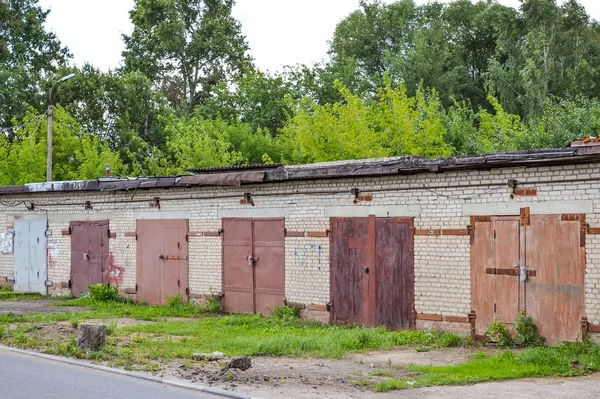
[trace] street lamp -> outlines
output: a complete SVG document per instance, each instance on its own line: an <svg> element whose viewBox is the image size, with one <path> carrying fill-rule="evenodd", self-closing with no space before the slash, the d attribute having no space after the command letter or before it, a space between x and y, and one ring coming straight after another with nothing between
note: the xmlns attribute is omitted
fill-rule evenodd
<svg viewBox="0 0 600 399"><path fill-rule="evenodd" d="M48 118L47 141L47 182L52 182L52 143L53 139L52 130L53 112L52 97L52 92L55 86L60 83L73 78L76 74L72 73L61 78L54 83L51 88L48 95L48 113L47 111Z"/></svg>

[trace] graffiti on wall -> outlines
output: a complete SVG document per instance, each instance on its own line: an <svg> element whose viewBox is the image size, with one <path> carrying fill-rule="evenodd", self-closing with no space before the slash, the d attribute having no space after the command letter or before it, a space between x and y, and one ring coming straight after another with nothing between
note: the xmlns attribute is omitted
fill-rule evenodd
<svg viewBox="0 0 600 399"><path fill-rule="evenodd" d="M0 253L5 254L12 254L13 252L14 234L14 230L10 229L5 232L0 233Z"/></svg>
<svg viewBox="0 0 600 399"><path fill-rule="evenodd" d="M316 266L317 270L321 270L322 254L322 246L317 244L311 244L307 245L299 245L294 248L294 265L302 267L309 267Z"/></svg>
<svg viewBox="0 0 600 399"><path fill-rule="evenodd" d="M109 255L109 284L118 286L122 284L124 279L124 267L119 266L114 264L114 256L111 252Z"/></svg>

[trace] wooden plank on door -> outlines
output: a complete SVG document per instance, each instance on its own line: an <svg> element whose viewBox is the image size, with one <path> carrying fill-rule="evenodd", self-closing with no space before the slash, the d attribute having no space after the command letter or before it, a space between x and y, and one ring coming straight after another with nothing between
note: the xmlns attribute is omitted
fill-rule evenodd
<svg viewBox="0 0 600 399"><path fill-rule="evenodd" d="M494 257L493 226L491 222L491 218L485 217L480 217L472 220L474 228L473 235L473 244L471 247L471 296L472 308L475 312L477 316L475 320L475 334L482 335L487 331L487 325L491 324L494 320L494 281L486 275L486 269L494 269Z"/></svg>

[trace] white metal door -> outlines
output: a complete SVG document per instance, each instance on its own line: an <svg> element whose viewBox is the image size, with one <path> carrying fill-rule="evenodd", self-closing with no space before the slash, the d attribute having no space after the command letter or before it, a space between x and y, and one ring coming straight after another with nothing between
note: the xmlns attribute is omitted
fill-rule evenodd
<svg viewBox="0 0 600 399"><path fill-rule="evenodd" d="M36 292L46 296L47 293L46 283L47 277L47 240L46 235L47 223L47 219L28 220L16 219L14 222L15 236L14 259L14 290L18 292Z"/></svg>

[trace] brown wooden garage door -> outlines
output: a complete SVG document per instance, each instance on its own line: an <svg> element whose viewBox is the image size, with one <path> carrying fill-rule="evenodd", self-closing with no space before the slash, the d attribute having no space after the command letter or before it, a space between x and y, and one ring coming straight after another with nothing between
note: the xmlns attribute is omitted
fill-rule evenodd
<svg viewBox="0 0 600 399"><path fill-rule="evenodd" d="M538 332L550 343L565 341L575 341L581 338L580 322L584 314L584 286L585 255L581 233L581 222L583 216L567 217L560 215L532 215L527 217L477 217L473 218L474 236L471 252L471 280L472 306L476 313L476 334L482 335L487 331L487 326L496 319L511 326L519 310L525 310L538 328ZM520 282L519 271L521 265L526 267L529 275L526 282Z"/></svg>
<svg viewBox="0 0 600 399"><path fill-rule="evenodd" d="M285 246L284 219L257 219L223 218L223 289L224 293L223 304L225 312L258 313L269 315L270 309L284 304L285 292Z"/></svg>
<svg viewBox="0 0 600 399"><path fill-rule="evenodd" d="M331 218L331 293L332 311L331 315L333 323L351 323L371 326L384 325L393 328L408 328L414 326L414 254L412 229L413 219L385 218L372 217L366 218Z"/></svg>
<svg viewBox="0 0 600 399"><path fill-rule="evenodd" d="M82 222L71 222L71 287L73 296L79 297L81 293L88 291L88 286L103 283L109 283L109 268L108 264L109 252L109 234L108 229L109 225L109 221L84 221Z"/></svg>
<svg viewBox="0 0 600 399"><path fill-rule="evenodd" d="M188 231L188 219L174 219L172 220L137 220L137 301L152 304L164 304L167 298L180 294L185 299L189 299L188 264L188 244L186 238Z"/></svg>

